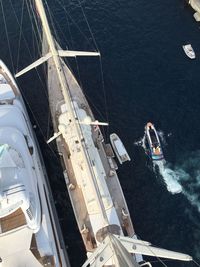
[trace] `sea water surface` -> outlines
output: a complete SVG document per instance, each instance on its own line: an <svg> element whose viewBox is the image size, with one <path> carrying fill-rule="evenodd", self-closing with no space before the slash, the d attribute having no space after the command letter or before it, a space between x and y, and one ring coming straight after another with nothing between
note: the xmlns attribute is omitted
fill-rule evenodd
<svg viewBox="0 0 200 267"><path fill-rule="evenodd" d="M49 0L48 4L52 12L51 16L58 31L59 41L63 47L75 50L94 50L95 46L84 17L86 15L98 47L101 52L101 59L104 77L104 85L101 78L101 67L99 59L90 58L78 59L72 63L76 74L92 107L97 119L109 122L109 128L105 129L106 139L112 131L117 133L123 141L132 160L119 167L119 177L129 208L136 232L141 239L149 241L158 246L190 254L198 261L200 257L200 113L200 24L194 22L192 10L186 6L184 0L154 1L136 0L89 0L85 1L73 0ZM57 209L68 253L71 261L72 267L81 266L85 259L85 253L75 220L69 199L66 192L55 144L53 142L50 148L44 143L52 133L43 71L41 67L37 69L41 76L42 85L35 70L18 79L27 103L33 124L38 124L36 132L39 139L50 179ZM0 56L14 73L38 58L37 45L24 1L3 1L4 14L1 8L0 25ZM163 132L165 143L163 148L167 164L164 172L160 173L158 168L152 167L141 146L135 145L137 141L143 137L144 131L144 125L149 121L153 122L158 130ZM182 49L182 44L191 43L196 53L196 60L188 60ZM167 261L165 266L196 266L192 263L182 263ZM23 20L22 27L26 42L20 32L20 27L16 21L16 14L20 22L23 9ZM182 189L180 193L173 195L174 183L180 184ZM12 68L7 40L8 34L14 68ZM154 267L163 265L154 258ZM66 12L60 7L59 2L66 8ZM7 25L7 34L4 25L4 17Z"/></svg>

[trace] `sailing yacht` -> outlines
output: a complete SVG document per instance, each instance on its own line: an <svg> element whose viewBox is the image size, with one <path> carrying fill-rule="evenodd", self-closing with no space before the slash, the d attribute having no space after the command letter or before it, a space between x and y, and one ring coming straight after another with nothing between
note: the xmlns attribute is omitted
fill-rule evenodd
<svg viewBox="0 0 200 267"><path fill-rule="evenodd" d="M0 60L0 266L5 267L18 267L63 266L69 266L63 244L61 245L62 238L59 232L59 228L50 190L47 180L46 174L38 147L20 91L15 81L10 72L4 63Z"/></svg>
<svg viewBox="0 0 200 267"><path fill-rule="evenodd" d="M145 262L142 255L154 256L185 261L189 261L193 259L188 255L158 248L153 246L148 242L138 239L133 227L130 215L117 175L117 167L113 157L113 152L110 144L106 144L99 126L107 124L96 121L83 92L76 79L68 66L65 64L64 57L87 56L99 56L99 52L66 51L62 50L52 35L43 4L41 0L35 0L37 12L41 20L44 40L42 57L15 75L17 77L47 61L47 83L51 113L54 129L54 136L47 141L51 142L56 139L58 149L63 165L63 173L75 216L87 253L87 260L81 267L99 267L103 266L122 267L128 267L151 266L150 262Z"/></svg>

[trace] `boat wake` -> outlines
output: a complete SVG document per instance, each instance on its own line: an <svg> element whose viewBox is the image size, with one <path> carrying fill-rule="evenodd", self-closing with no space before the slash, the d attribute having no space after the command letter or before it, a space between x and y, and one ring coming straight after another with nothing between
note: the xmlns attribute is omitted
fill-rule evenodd
<svg viewBox="0 0 200 267"><path fill-rule="evenodd" d="M175 170L173 170L165 160L161 160L163 161L158 161L153 163L154 165L154 169L156 169L156 165L158 167L159 171L159 172L163 178L167 188L167 190L173 194L176 194L182 192L183 190L182 186L180 182L180 175L179 171Z"/></svg>
<svg viewBox="0 0 200 267"><path fill-rule="evenodd" d="M158 161L153 161L153 169L155 173L159 172L162 177L168 191L172 194L176 194L181 193L186 196L190 203L197 208L200 213L200 199L199 195L200 187L200 149L199 151L189 152L182 155L178 162L174 165L169 163L164 160ZM142 146L146 152L145 141L145 135L143 138L133 144L137 145ZM159 131L159 135L162 141L163 142L164 135L160 135Z"/></svg>
<svg viewBox="0 0 200 267"><path fill-rule="evenodd" d="M200 151L195 151L197 152L192 152L188 153L181 158L178 164L176 164L172 169L172 167L169 163L157 162L155 163L157 167L158 165L159 171L163 178L166 185L168 191L173 194L181 193L186 196L190 203L197 208L200 213L200 199L199 195L200 185L200 172L199 168L200 164Z"/></svg>

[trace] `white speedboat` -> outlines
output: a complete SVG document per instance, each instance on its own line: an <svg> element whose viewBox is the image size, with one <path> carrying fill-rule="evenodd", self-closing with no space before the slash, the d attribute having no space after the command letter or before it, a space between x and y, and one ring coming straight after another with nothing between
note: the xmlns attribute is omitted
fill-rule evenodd
<svg viewBox="0 0 200 267"><path fill-rule="evenodd" d="M196 57L195 53L191 45L192 44L186 44L188 45L184 45L182 46L185 53L190 59L195 59Z"/></svg>
<svg viewBox="0 0 200 267"><path fill-rule="evenodd" d="M120 163L121 164L127 161L130 161L131 160L121 140L116 133L112 133L110 136L110 140L114 151Z"/></svg>
<svg viewBox="0 0 200 267"><path fill-rule="evenodd" d="M67 266L65 258L66 256L64 251L61 247L60 240L62 241L62 237L58 235L58 225L56 219L56 215L54 208L50 202L51 194L48 183L46 180L46 174L27 113L21 94L11 74L3 62L0 60L0 266L11 267L22 267L26 266L30 267L49 266Z"/></svg>
<svg viewBox="0 0 200 267"><path fill-rule="evenodd" d="M145 135L148 145L147 154L151 157L153 161L163 160L164 158L159 137L156 130L154 126L151 122L148 122L145 127Z"/></svg>

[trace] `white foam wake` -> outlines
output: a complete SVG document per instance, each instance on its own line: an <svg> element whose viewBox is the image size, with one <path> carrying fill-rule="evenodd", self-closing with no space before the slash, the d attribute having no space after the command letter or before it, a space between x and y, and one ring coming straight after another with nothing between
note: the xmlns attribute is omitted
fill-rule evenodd
<svg viewBox="0 0 200 267"><path fill-rule="evenodd" d="M200 213L200 198L199 194L200 190L200 151L194 151L181 156L178 163L173 166L167 162L163 161L154 162L155 171L157 166L165 184L168 191L173 194L181 193L185 195L192 205L197 207L197 208ZM146 152L145 141L145 135L143 138L136 142L135 141L135 145L139 145L143 147ZM164 137L164 133L159 132L159 136L161 137L163 143L166 145L166 142Z"/></svg>
<svg viewBox="0 0 200 267"><path fill-rule="evenodd" d="M157 162L156 165L159 169L159 171L162 176L167 187L167 190L173 194L180 193L184 194L193 206L195 206L198 210L200 213L200 199L199 195L200 187L200 151L195 151L197 152L190 152L183 156L179 163L175 165L173 169L172 168L169 163Z"/></svg>
<svg viewBox="0 0 200 267"><path fill-rule="evenodd" d="M158 166L160 174L161 174L167 187L167 190L173 194L179 193L183 191L183 189L179 181L180 181L180 177L178 173L170 168L169 165L166 164L165 161L158 161L154 163L157 167Z"/></svg>

